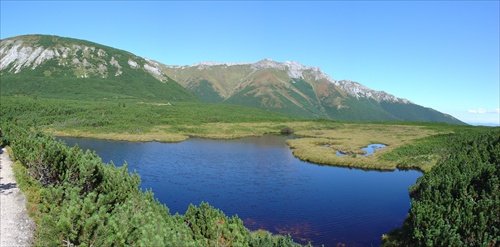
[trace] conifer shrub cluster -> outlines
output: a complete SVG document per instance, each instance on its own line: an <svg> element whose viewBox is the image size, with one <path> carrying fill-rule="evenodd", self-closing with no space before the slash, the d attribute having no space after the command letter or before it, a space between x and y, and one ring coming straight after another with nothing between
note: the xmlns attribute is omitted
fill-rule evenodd
<svg viewBox="0 0 500 247"><path fill-rule="evenodd" d="M137 173L129 173L127 166L117 167L113 164L104 164L96 153L89 151L83 152L78 146L69 147L50 136L11 124L5 124L1 127L5 134L1 145L11 145L14 159L22 165L22 177L28 180L20 182L30 188L23 188L34 192L37 196L28 196L32 216L37 224L36 246L211 246L298 246L289 236L273 235L268 232L261 234L251 232L243 226L243 221L236 216L228 217L221 211L212 207L207 203L203 203L199 206L190 205L185 215L171 215L168 208L156 199L152 191L139 190L140 178Z"/></svg>
<svg viewBox="0 0 500 247"><path fill-rule="evenodd" d="M92 101L61 99L35 98L24 96L0 96L0 115L4 121L14 122L21 125L42 127L49 126L60 129L73 130L82 130L119 133L130 132L147 132L155 126L174 126L181 127L187 125L197 125L216 122L225 123L291 122L305 120L300 118L241 106L225 104L209 104L197 102L173 102L168 105L164 102L138 102L134 100L100 100Z"/></svg>
<svg viewBox="0 0 500 247"><path fill-rule="evenodd" d="M415 185L410 188L412 203L409 215L402 228L394 231L384 238L383 246L500 246L500 130L489 128L471 130L457 134L442 135L440 158L436 166L417 181ZM435 142L437 137L433 137Z"/></svg>

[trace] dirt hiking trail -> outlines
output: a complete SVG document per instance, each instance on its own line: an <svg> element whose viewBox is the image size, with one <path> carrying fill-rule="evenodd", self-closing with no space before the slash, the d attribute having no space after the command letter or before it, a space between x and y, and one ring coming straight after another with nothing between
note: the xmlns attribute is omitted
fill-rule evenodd
<svg viewBox="0 0 500 247"><path fill-rule="evenodd" d="M26 208L26 198L18 186L14 178L14 174L12 168L13 164L5 148L0 147L1 148L0 153L0 247L29 246L33 245L33 234L35 227L33 220L27 215Z"/></svg>

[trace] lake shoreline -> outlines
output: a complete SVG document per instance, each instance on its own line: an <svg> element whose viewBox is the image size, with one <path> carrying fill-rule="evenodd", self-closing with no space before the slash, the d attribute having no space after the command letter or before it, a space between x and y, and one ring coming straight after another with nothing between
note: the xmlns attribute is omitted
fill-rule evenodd
<svg viewBox="0 0 500 247"><path fill-rule="evenodd" d="M391 230L394 223L400 226L402 217L406 215L409 202L407 187L412 185L421 174L414 171L368 172L358 169L347 169L343 167L325 166L303 162L294 157L290 149L285 143L287 137L269 135L262 137L253 137L234 140L214 140L198 138L192 138L180 143L175 143L110 141L81 138L61 138L70 146L78 144L81 149L95 150L105 163L112 162L118 165L126 163L129 171L135 170L142 178L141 188L153 190L158 200L168 205L170 212L183 214L190 203L196 205L202 202L207 202L229 215L237 215L247 223L250 230L265 229L274 233L291 233L294 240L307 239L333 246L341 242L346 243L365 240L362 245L379 244L382 236ZM370 237L358 235L359 231L348 230L361 228L364 233L377 229ZM358 209L362 211L352 214L352 220L343 213L350 214L348 209ZM381 218L394 220L388 225L380 224ZM370 209L363 208L367 203L371 205ZM336 227L351 225L352 228ZM320 212L331 212L325 216ZM315 210L302 210L308 207ZM331 217L326 222L324 217Z"/></svg>
<svg viewBox="0 0 500 247"><path fill-rule="evenodd" d="M346 145L323 145L324 142L331 143L330 139L326 140L316 136L311 136L307 133L300 132L292 134L298 138L291 139L286 141L286 145L291 149L294 156L302 161L318 165L340 167L365 170L370 171L394 171L401 168L401 170L414 170L425 173L426 171L417 166L409 167L398 167L397 163L384 160L381 159L382 154L395 148L394 146L384 143L387 147L382 150L378 150L370 156L363 156L355 154L360 148L374 143L367 143L360 146L358 150L354 151L354 155L340 156L336 155L337 148L341 147L348 152L353 149L346 149ZM180 134L154 130L148 133L140 133L136 134L126 133L98 133L79 131L78 130L64 131L50 129L45 132L53 136L81 138L91 138L103 140L137 142L180 143L192 138L197 138L213 140L231 140L249 137L260 137L268 135L284 135L277 131L263 132L259 133L253 132L247 132L227 134L223 132L216 134L206 134L198 133Z"/></svg>

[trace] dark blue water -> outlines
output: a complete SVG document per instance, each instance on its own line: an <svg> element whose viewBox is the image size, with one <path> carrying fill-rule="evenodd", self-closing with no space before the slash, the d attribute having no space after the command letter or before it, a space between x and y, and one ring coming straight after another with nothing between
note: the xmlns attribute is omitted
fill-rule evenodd
<svg viewBox="0 0 500 247"><path fill-rule="evenodd" d="M176 212L183 214L190 203L197 205L204 201L222 210L229 216L237 214L249 229L265 229L275 233L290 233L295 241L303 243L310 240L315 245L335 246L340 243L350 246L375 246L380 244L382 234L402 225L410 206L408 187L413 184L421 174L415 171L378 172L318 165L303 162L294 157L285 143L286 137L268 136L228 140L191 139L180 143L136 142L127 142L77 138L62 138L70 147L77 143L83 149L95 150L106 163L112 161L117 165L122 165L126 161L131 171L136 169L142 180L141 188L152 188L157 198L168 206L172 214Z"/></svg>

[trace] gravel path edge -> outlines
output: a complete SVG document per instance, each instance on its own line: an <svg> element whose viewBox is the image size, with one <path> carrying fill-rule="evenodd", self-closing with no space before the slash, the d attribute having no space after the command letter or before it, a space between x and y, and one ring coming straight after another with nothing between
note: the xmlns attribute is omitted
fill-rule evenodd
<svg viewBox="0 0 500 247"><path fill-rule="evenodd" d="M34 239L33 234L36 227L35 223L28 215L26 211L26 199L22 191L18 187L17 183L14 177L13 164L6 149L2 148L0 151L0 247L8 247L29 246L33 245Z"/></svg>

